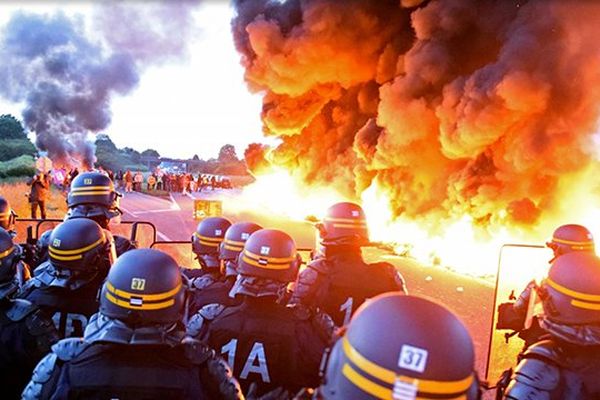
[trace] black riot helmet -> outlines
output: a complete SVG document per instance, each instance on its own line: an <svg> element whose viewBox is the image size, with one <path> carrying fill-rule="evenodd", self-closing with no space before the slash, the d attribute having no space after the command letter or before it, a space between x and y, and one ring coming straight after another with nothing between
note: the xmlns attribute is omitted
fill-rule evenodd
<svg viewBox="0 0 600 400"><path fill-rule="evenodd" d="M326 246L335 245L345 245L362 246L369 243L369 239L366 216L363 210L359 205L349 202L341 202L329 207L321 223L317 224L322 245Z"/></svg>
<svg viewBox="0 0 600 400"><path fill-rule="evenodd" d="M237 275L237 262L239 255L242 251L246 242L252 233L253 233L263 228L259 225L251 222L237 222L230 226L225 233L224 240L220 245L220 251L219 256L222 266L222 273L227 276L232 276Z"/></svg>
<svg viewBox="0 0 600 400"><path fill-rule="evenodd" d="M7 230L0 228L0 285L13 281L15 277L17 264L20 259L21 253L20 247L14 244L12 236Z"/></svg>
<svg viewBox="0 0 600 400"><path fill-rule="evenodd" d="M600 259L592 252L577 251L568 253L560 256L553 261L547 276L542 282L539 293L543 303L544 317L555 323L580 326L600 323Z"/></svg>
<svg viewBox="0 0 600 400"><path fill-rule="evenodd" d="M552 239L545 244L553 250L555 257L568 253L576 251L593 252L595 251L595 245L593 236L587 228L581 225L575 224L567 224L558 227L553 233Z"/></svg>
<svg viewBox="0 0 600 400"><path fill-rule="evenodd" d="M50 263L56 268L80 271L94 271L108 268L113 260L114 250L112 239L107 231L106 231L95 222L89 219L75 219L65 221L51 231L48 250Z"/></svg>
<svg viewBox="0 0 600 400"><path fill-rule="evenodd" d="M13 210L11 209L10 204L4 197L0 196L0 227L8 231L13 230L16 216Z"/></svg>
<svg viewBox="0 0 600 400"><path fill-rule="evenodd" d="M162 252L152 249L137 249L125 253L119 257L111 269L101 292L100 313L108 317L120 320L131 326L157 324L169 324L179 322L183 315L185 299L185 289L178 264L173 258Z"/></svg>
<svg viewBox="0 0 600 400"><path fill-rule="evenodd" d="M67 197L67 203L69 210L67 213L67 219L82 218L89 218L95 220L105 227L105 221L121 215L118 205L119 194L115 191L113 182L109 177L97 172L87 172L78 175L73 181Z"/></svg>
<svg viewBox="0 0 600 400"><path fill-rule="evenodd" d="M325 400L340 399L366 400L377 399L463 399L470 400L480 398L477 376L474 372L474 350L471 338L467 330L457 317L445 308L427 299L395 293L387 293L378 296L363 304L352 319L343 337L338 340L334 346L328 360L324 382L319 392Z"/></svg>
<svg viewBox="0 0 600 400"><path fill-rule="evenodd" d="M244 246L243 252L239 255L238 268L238 272L242 275L273 280L278 282L285 283L293 282L296 278L299 270L300 260L296 250L296 246L294 240L286 233L282 231L274 229L262 229L253 233L247 240Z"/></svg>
<svg viewBox="0 0 600 400"><path fill-rule="evenodd" d="M202 267L209 269L219 269L220 265L219 258L219 248L224 239L225 234L231 225L231 223L228 219L221 217L209 217L202 220L198 225L191 239L193 252L198 258Z"/></svg>

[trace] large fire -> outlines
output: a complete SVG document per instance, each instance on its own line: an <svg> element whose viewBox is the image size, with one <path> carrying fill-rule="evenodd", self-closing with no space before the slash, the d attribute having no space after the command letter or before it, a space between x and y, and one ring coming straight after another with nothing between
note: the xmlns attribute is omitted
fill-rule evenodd
<svg viewBox="0 0 600 400"><path fill-rule="evenodd" d="M282 141L265 159L265 148L255 145L245 154L249 165L258 174L274 167L288 171L300 192L287 192L318 197L322 187L339 198L362 202L368 216L373 239L397 244L398 252L405 248L416 258L480 275L494 272L500 245L507 242L544 243L556 226L563 223L582 223L597 232L598 199L596 135L600 113L600 55L598 45L600 6L594 2L457 0L405 1L330 0L236 1L237 15L232 25L237 47L241 54L249 88L264 95L263 118L265 133ZM314 215L333 201L300 199L279 202Z"/></svg>

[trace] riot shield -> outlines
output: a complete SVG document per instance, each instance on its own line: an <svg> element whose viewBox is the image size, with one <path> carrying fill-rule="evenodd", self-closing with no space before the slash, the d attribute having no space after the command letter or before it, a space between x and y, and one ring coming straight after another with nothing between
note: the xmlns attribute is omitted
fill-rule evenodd
<svg viewBox="0 0 600 400"><path fill-rule="evenodd" d="M522 351L525 342L512 331L496 329L498 318L498 308L500 304L515 301L530 282L534 280L539 283L543 277L547 275L549 263L553 256L551 250L543 246L537 245L515 244L505 244L500 251L494 305L494 316L492 323L486 373L486 379L491 384L495 384L506 369L516 366L518 354ZM525 327L530 327L533 315L539 312L538 306L540 306L536 301L535 291L531 291L534 293L528 304Z"/></svg>
<svg viewBox="0 0 600 400"><path fill-rule="evenodd" d="M157 232L156 228L152 223L144 221L122 221L118 223L112 223L112 220L109 228L113 235L118 235L126 238L130 240L140 248L150 248L154 242L158 239L156 238Z"/></svg>
<svg viewBox="0 0 600 400"><path fill-rule="evenodd" d="M157 241L152 244L151 248L161 251L168 254L175 259L180 266L187 268L198 268L199 265L195 255L192 251L191 241Z"/></svg>

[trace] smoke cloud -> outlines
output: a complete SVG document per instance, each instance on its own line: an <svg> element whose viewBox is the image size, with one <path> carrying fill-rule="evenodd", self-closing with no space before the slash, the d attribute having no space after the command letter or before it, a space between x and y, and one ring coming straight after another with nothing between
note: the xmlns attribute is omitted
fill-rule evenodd
<svg viewBox="0 0 600 400"><path fill-rule="evenodd" d="M482 226L513 224L527 226L534 224L562 201L561 178L583 170L596 160L590 148L600 112L600 51L595 43L599 33L600 6L593 2L457 0L431 1L364 0L236 1L237 15L231 24L250 90L265 93L262 116L266 135L277 136L283 142L268 155L271 163L285 166L308 183L332 186L354 199L375 182L389 197L394 214L427 223L469 215ZM255 156L251 165L259 165Z"/></svg>
<svg viewBox="0 0 600 400"><path fill-rule="evenodd" d="M85 31L83 17L70 18L63 14L45 15L16 13L4 28L0 38L0 95L12 101L24 103L23 119L27 128L36 134L36 145L60 165L82 164L88 168L93 166L95 149L90 133L97 133L108 127L111 121L110 103L113 95L127 95L139 84L141 72L150 65L186 56L186 38L192 31L191 9L198 1L179 1L175 2L150 4L110 2L97 7L92 20L96 22L93 38Z"/></svg>

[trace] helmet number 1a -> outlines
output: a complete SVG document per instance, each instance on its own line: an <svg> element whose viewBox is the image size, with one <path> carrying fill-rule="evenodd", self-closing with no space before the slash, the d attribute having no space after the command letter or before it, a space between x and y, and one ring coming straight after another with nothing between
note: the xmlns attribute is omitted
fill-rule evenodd
<svg viewBox="0 0 600 400"><path fill-rule="evenodd" d="M352 315L353 309L353 299L352 297L348 297L346 301L341 305L339 310L344 313L344 318L343 325L347 325L350 321Z"/></svg>
<svg viewBox="0 0 600 400"><path fill-rule="evenodd" d="M255 373L260 374L263 382L270 383L270 378L264 346L262 342L255 342L253 345L249 355L239 376L242 379L247 379L250 373ZM233 339L221 348L221 354L227 354L227 361L231 369L235 371L235 357L237 349L238 341L237 339Z"/></svg>

